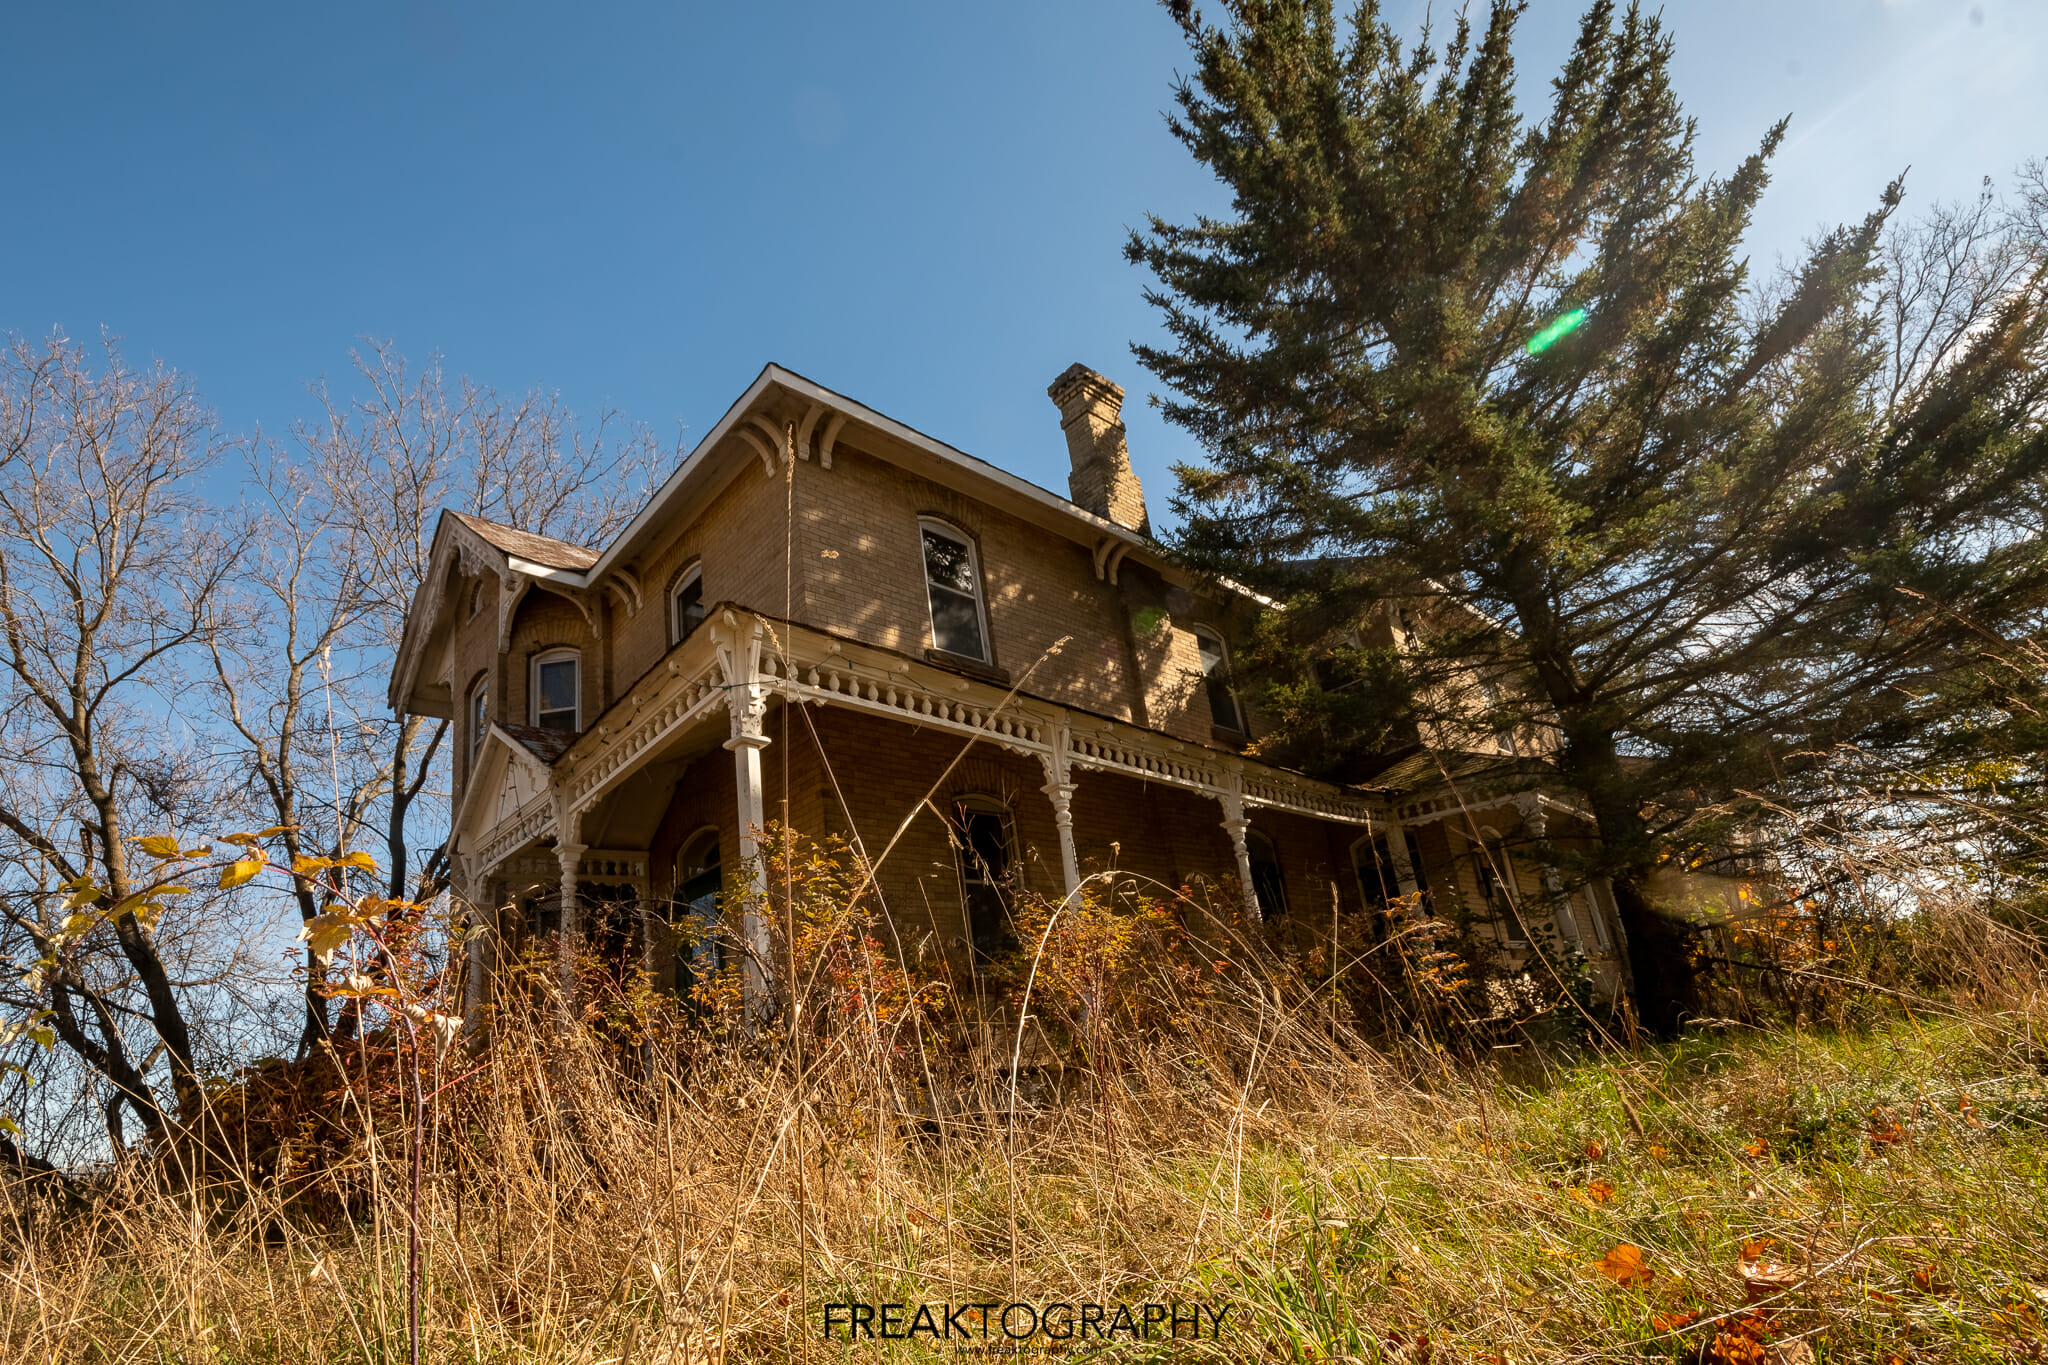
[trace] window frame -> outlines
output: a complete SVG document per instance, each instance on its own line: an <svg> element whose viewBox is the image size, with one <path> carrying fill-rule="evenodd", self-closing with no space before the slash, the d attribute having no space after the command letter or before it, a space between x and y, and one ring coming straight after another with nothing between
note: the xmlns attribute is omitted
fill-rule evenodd
<svg viewBox="0 0 2048 1365"><path fill-rule="evenodd" d="M479 674L467 692L464 713L470 732L467 737L465 780L474 777L483 746L491 723L489 709L489 674Z"/></svg>
<svg viewBox="0 0 2048 1365"><path fill-rule="evenodd" d="M678 645L695 633L709 616L702 597L702 560L692 560L681 570L670 584L666 597L670 646ZM697 607L700 613L697 623L688 630L683 630L678 605L679 597L694 584L698 589Z"/></svg>
<svg viewBox="0 0 2048 1365"><path fill-rule="evenodd" d="M1517 902L1520 898L1519 883L1513 859L1500 832L1492 826L1481 826L1478 840L1467 839L1473 866L1475 885L1484 914L1503 948L1510 951L1527 951L1529 944Z"/></svg>
<svg viewBox="0 0 2048 1365"><path fill-rule="evenodd" d="M1011 907L1004 891L1020 863L1015 813L1010 804L998 796L979 791L956 795L951 802L952 809L946 818L949 836L954 845L956 871L960 881L962 915L970 949L991 956L1015 945L1016 937L1011 921ZM991 816L998 821L1003 843L1004 865L1001 869L988 868L978 855L968 829L969 815ZM971 901L978 887L994 900L998 922L988 934L976 935ZM972 864L979 864L988 875L976 878L969 873Z"/></svg>
<svg viewBox="0 0 2048 1365"><path fill-rule="evenodd" d="M1235 735L1248 735L1248 723L1243 702L1229 681L1230 655L1227 643L1219 630L1206 625L1191 625L1189 631L1196 641L1199 662L1203 641L1214 642L1218 662L1213 667L1205 666L1201 674L1211 713L1212 726ZM1216 716L1216 694L1219 687L1230 702L1233 714L1232 722L1227 722Z"/></svg>
<svg viewBox="0 0 2048 1365"><path fill-rule="evenodd" d="M995 666L995 653L990 629L985 578L977 539L957 525L936 516L922 515L918 518L918 548L921 573L926 586L927 620L933 650L951 657L970 660L991 667ZM978 656L947 648L939 641L933 598L934 586L955 594L961 590L951 585L934 583L925 551L925 536L929 531L966 548L973 587L972 596L982 651Z"/></svg>
<svg viewBox="0 0 2048 1365"><path fill-rule="evenodd" d="M572 724L567 733L578 734L582 733L582 677L580 649L564 646L540 651L533 655L529 664L529 724L537 728L550 728L542 720L541 672L544 665L566 661L574 665L573 675L575 696L571 711ZM544 714L557 714L552 710Z"/></svg>
<svg viewBox="0 0 2048 1365"><path fill-rule="evenodd" d="M693 993L698 985L715 977L726 965L725 945L720 941L720 899L724 892L724 865L722 836L716 825L706 825L685 838L677 848L671 862L669 926L673 939L673 990L694 1007ZM706 875L719 878L716 889L686 900L683 895L688 884ZM692 852L709 849L709 861L702 855L692 860ZM696 864L704 864L692 873L686 870Z"/></svg>

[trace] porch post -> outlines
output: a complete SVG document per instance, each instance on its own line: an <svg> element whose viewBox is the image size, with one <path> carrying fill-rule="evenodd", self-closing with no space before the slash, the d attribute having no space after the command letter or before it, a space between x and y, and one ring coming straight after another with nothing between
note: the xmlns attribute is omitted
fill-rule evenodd
<svg viewBox="0 0 2048 1365"><path fill-rule="evenodd" d="M1074 840L1071 801L1077 786L1072 779L1070 729L1063 714L1051 731L1051 751L1040 756L1048 778L1042 789L1051 803L1058 837L1064 893L1070 896L1080 885L1077 854Z"/></svg>
<svg viewBox="0 0 2048 1365"><path fill-rule="evenodd" d="M1422 888L1419 870L1415 865L1408 846L1405 828L1397 821L1389 819L1382 827L1396 879L1398 889L1403 896L1413 896Z"/></svg>
<svg viewBox="0 0 2048 1365"><path fill-rule="evenodd" d="M1243 776L1241 767L1233 766L1227 774L1225 788L1219 795L1224 817L1221 823L1230 837L1241 882L1246 913L1251 922L1262 922L1262 912L1257 900L1247 842L1249 823L1243 800Z"/></svg>
<svg viewBox="0 0 2048 1365"><path fill-rule="evenodd" d="M742 931L746 944L745 998L757 1018L766 1013L769 991L766 970L769 948L766 923L762 913L768 891L767 870L761 862L756 834L765 823L765 804L760 751L770 743L763 726L768 691L759 684L759 662L764 632L758 618L743 625L732 612L726 611L715 639L720 667L725 679L732 737L723 746L734 753L739 852L743 864L751 864L748 904L742 914Z"/></svg>
<svg viewBox="0 0 2048 1365"><path fill-rule="evenodd" d="M580 927L578 910L577 879L581 856L587 850L584 844L564 840L557 843L556 850L560 872L559 902L560 908L560 929L557 946L558 984L561 996L562 1021L565 1032L572 1026L576 1016L576 989L575 958Z"/></svg>

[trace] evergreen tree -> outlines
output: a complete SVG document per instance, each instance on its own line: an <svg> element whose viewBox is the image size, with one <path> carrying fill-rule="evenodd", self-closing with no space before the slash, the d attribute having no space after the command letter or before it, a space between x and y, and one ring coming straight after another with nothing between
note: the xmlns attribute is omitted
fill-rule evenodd
<svg viewBox="0 0 2048 1365"><path fill-rule="evenodd" d="M1511 44L1521 5L1496 0L1481 26L1460 19L1448 44L1406 52L1369 0L1340 22L1327 0L1228 0L1221 26L1170 2L1195 57L1171 129L1234 196L1230 215L1134 232L1127 254L1151 270L1170 345L1134 348L1172 394L1166 415L1199 439L1207 460L1179 471L1182 552L1285 602L1243 664L1279 730L1270 751L1328 774L1361 780L1405 745L1487 749L1464 738L1524 734L1597 823L1602 849L1575 874L1613 877L1642 1017L1669 1028L1692 988L1672 926L1653 912L1644 886L1659 861L1725 839L1747 792L1786 797L1845 754L1919 763L1970 729L1944 725L1940 683L1975 654L1972 633L2037 631L2048 583L2034 522L2048 460L2048 315L2039 249L2007 234L1977 241L1960 272L1978 287L1966 300L1903 297L1885 268L1903 186L1891 184L1860 221L1817 239L1782 277L1755 280L1740 247L1785 122L1726 176L1695 171L1693 129L1670 85L1671 37L1655 18L1594 3L1539 120L1517 110ZM1401 650L1368 649L1356 624L1395 603L1418 628Z"/></svg>

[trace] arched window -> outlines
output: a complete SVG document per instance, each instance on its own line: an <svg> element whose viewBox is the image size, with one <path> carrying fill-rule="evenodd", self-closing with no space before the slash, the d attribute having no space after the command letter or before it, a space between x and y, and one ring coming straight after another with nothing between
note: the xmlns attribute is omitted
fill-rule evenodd
<svg viewBox="0 0 2048 1365"><path fill-rule="evenodd" d="M1229 681L1229 665L1226 647L1220 635L1205 627L1196 627L1193 631L1198 644L1199 658L1212 717L1212 723L1218 728L1238 733L1245 732L1242 710Z"/></svg>
<svg viewBox="0 0 2048 1365"><path fill-rule="evenodd" d="M1253 889L1262 919L1270 921L1285 915L1287 905L1284 880L1276 849L1269 837L1256 831L1246 833L1246 844L1251 866Z"/></svg>
<svg viewBox="0 0 2048 1365"><path fill-rule="evenodd" d="M919 520L934 649L984 663L990 662L981 575L974 543L957 529L932 519Z"/></svg>
<svg viewBox="0 0 2048 1365"><path fill-rule="evenodd" d="M701 563L690 565L677 579L669 597L671 644L678 644L690 636L706 618L707 612L703 599Z"/></svg>
<svg viewBox="0 0 2048 1365"><path fill-rule="evenodd" d="M575 650L559 649L536 655L533 660L529 692L531 699L531 724L542 728L571 732L580 731L580 679L579 656Z"/></svg>
<svg viewBox="0 0 2048 1365"><path fill-rule="evenodd" d="M490 722L489 711L488 680L480 677L472 686L465 709L467 728L467 776L473 777Z"/></svg>
<svg viewBox="0 0 2048 1365"><path fill-rule="evenodd" d="M963 903L969 936L976 952L986 957L1016 946L1005 899L1006 884L1012 867L1012 820L1007 806L994 798L970 796L955 801L950 821L963 891Z"/></svg>
<svg viewBox="0 0 2048 1365"><path fill-rule="evenodd" d="M674 862L671 924L676 934L675 989L686 998L696 986L711 979L724 965L723 948L718 937L718 897L722 889L722 863L718 831L708 828L691 837L679 851Z"/></svg>

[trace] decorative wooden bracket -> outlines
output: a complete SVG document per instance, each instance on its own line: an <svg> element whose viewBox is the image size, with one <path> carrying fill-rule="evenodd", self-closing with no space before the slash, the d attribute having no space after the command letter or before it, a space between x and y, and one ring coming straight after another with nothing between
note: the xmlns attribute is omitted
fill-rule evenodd
<svg viewBox="0 0 2048 1365"><path fill-rule="evenodd" d="M1099 581L1106 581L1113 586L1118 584L1119 566L1131 547L1127 542L1111 537L1101 537L1096 543L1093 550L1094 573Z"/></svg>

